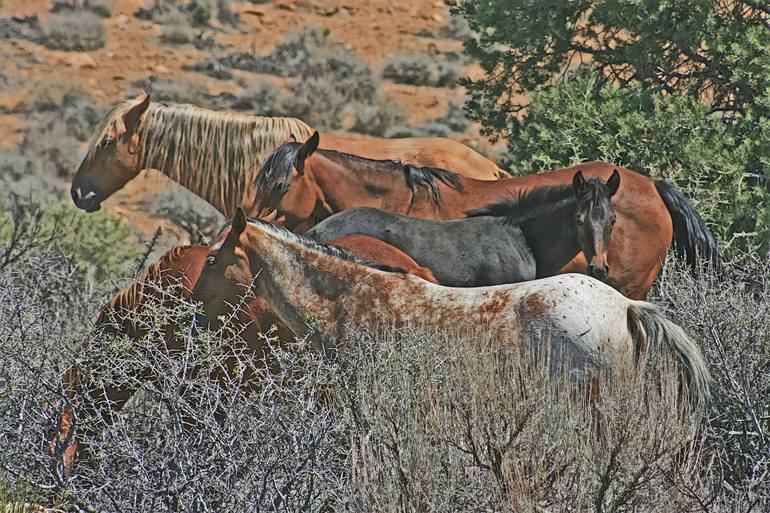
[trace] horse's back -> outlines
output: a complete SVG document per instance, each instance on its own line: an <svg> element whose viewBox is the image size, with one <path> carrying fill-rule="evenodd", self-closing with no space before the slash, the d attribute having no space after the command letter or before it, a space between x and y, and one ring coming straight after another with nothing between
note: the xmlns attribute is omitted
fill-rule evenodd
<svg viewBox="0 0 770 513"><path fill-rule="evenodd" d="M536 275L536 265L534 257L520 228L516 226L500 224L496 218L482 217L447 220L430 220L416 218L368 207L359 207L344 211L329 217L307 232L308 236L320 241L325 241L354 234L361 234L376 238L402 251L421 266L430 269L440 283L448 286L475 287L517 282L534 279Z"/></svg>
<svg viewBox="0 0 770 513"><path fill-rule="evenodd" d="M376 238L367 235L355 234L332 239L328 243L346 248L359 258L372 262L401 270L435 284L439 283L431 270L418 264L408 255L396 247Z"/></svg>
<svg viewBox="0 0 770 513"><path fill-rule="evenodd" d="M135 333L136 327L130 319L132 315L139 312L145 304L152 300L165 299L165 295L173 289L187 299L191 296L192 290L202 271L206 255L210 249L206 246L192 245L177 247L169 250L150 266L135 282L118 292L101 310L96 321L96 326L101 326L111 331L115 331L114 327L119 326L121 331L130 335L134 334L140 337L141 333Z"/></svg>
<svg viewBox="0 0 770 513"><path fill-rule="evenodd" d="M628 328L628 312L632 302L608 285L583 274L563 274L556 276L514 284L466 290L472 295L475 290L479 322L489 322L482 317L491 305L498 309L493 319L499 334L511 333L524 339L525 349L537 354L546 349L554 363L561 364L573 370L592 368L612 369L633 354L633 340Z"/></svg>
<svg viewBox="0 0 770 513"><path fill-rule="evenodd" d="M419 166L444 168L470 178L481 180L500 180L502 176L499 166L471 148L457 141L440 137L415 137L384 139L354 139L324 134L321 140L321 147L336 150L371 159L384 160L384 159L397 160Z"/></svg>
<svg viewBox="0 0 770 513"><path fill-rule="evenodd" d="M198 245L190 245L173 248L163 255L156 264L160 280L159 285L164 288L177 285L181 287L181 292L185 298L189 298L196 283L203 269L205 259L209 251L208 246Z"/></svg>

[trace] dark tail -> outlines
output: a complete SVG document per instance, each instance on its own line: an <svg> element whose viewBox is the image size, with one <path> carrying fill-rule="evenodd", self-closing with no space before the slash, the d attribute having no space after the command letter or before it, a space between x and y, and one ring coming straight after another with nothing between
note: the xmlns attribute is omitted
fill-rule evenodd
<svg viewBox="0 0 770 513"><path fill-rule="evenodd" d="M672 218L674 235L674 247L677 254L684 256L688 265L696 269L700 263L708 262L718 270L721 266L721 261L716 240L692 205L676 188L673 184L663 180L656 180L655 185Z"/></svg>

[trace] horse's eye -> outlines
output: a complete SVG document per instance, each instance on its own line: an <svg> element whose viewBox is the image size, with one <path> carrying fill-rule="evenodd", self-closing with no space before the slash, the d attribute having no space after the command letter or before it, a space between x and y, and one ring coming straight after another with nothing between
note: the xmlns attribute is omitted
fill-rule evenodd
<svg viewBox="0 0 770 513"><path fill-rule="evenodd" d="M211 266L215 265L217 261L216 262L216 257L212 255L209 255L206 259L206 265Z"/></svg>
<svg viewBox="0 0 770 513"><path fill-rule="evenodd" d="M580 214L576 216L576 220L577 224L583 224L585 220L585 214Z"/></svg>
<svg viewBox="0 0 770 513"><path fill-rule="evenodd" d="M115 139L109 138L101 141L100 145L102 148L106 148L115 143Z"/></svg>

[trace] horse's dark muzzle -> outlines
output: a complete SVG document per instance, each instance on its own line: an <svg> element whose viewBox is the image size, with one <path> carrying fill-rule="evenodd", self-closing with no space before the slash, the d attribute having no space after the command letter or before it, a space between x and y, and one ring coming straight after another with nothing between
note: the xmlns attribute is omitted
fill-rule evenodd
<svg viewBox="0 0 770 513"><path fill-rule="evenodd" d="M77 207L90 213L100 209L100 201L99 196L96 191L91 190L86 192L80 187L76 187L73 185L71 189L71 196L74 202Z"/></svg>
<svg viewBox="0 0 770 513"><path fill-rule="evenodd" d="M608 277L609 273L609 266L589 266L589 275L599 280L604 280Z"/></svg>

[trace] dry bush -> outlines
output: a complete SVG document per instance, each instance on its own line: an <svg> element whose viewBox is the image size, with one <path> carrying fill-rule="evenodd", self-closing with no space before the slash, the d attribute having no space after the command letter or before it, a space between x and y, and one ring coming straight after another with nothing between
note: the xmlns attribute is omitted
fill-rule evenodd
<svg viewBox="0 0 770 513"><path fill-rule="evenodd" d="M279 97L280 105L278 109L285 115L297 117L317 128L336 130L345 129L373 135L382 135L388 127L401 122L401 114L397 106L389 101L381 90L380 80L371 68L331 38L328 30L312 29L304 32L291 34L269 54L259 55L248 52L239 52L218 60L222 66L258 73L272 74L287 78L286 93Z"/></svg>
<svg viewBox="0 0 770 513"><path fill-rule="evenodd" d="M4 171L0 178L9 189L22 194L32 191L42 191L53 192L66 186L67 179L74 174L83 152L81 146L92 134L94 129L104 115L104 109L95 103L79 88L68 83L53 82L45 84L37 84L13 111L26 114L28 122L23 132L22 140L18 147L0 155L0 168Z"/></svg>
<svg viewBox="0 0 770 513"><path fill-rule="evenodd" d="M744 263L740 273L729 265L725 276L693 275L668 265L655 296L701 344L714 377L708 417L700 424L677 407L680 396L669 361L650 358L639 375L611 379L601 386L598 402L586 404L586 391L562 374L552 376L544 362L521 359L517 353L477 339L401 331L359 332L342 359L332 360L317 353L304 341L270 341L275 372L268 372L238 338L228 318L219 332L204 331L196 322L197 307L188 303L150 303L135 320L148 332L140 341L92 330L92 320L105 298L93 294L93 283L62 245L40 244L0 269L0 437L0 483L16 483L22 475L43 503L75 511L508 511L681 512L767 511L768 352L768 268L762 263ZM83 390L96 390L111 382L138 389L124 409L104 417L94 414L85 395L69 398L59 376L76 361L81 365ZM64 474L61 456L52 460L47 447L64 406L74 407L78 436L89 443L90 455L78 463L71 478ZM177 345L169 348L161 341L167 324L179 326ZM150 385L136 378L142 372L163 377ZM222 372L227 358L234 372Z"/></svg>
<svg viewBox="0 0 770 513"><path fill-rule="evenodd" d="M50 49L72 51L89 51L98 50L106 45L106 33L101 19L91 11L77 11L58 14L53 14L40 24L40 42Z"/></svg>
<svg viewBox="0 0 770 513"><path fill-rule="evenodd" d="M150 94L154 101L182 103L188 103L204 107L208 106L210 96L206 87L200 84L184 80L173 80L159 77L155 75L150 75L144 79L136 81L132 84L138 94L139 91L145 91Z"/></svg>
<svg viewBox="0 0 770 513"><path fill-rule="evenodd" d="M694 432L693 419L679 413L675 374L669 365L649 369L647 375L609 382L602 387L600 403L585 405L585 391L565 377L553 378L541 362L524 361L507 347L437 335L431 337L388 333L361 341L361 347L351 359L351 422L357 426L353 449L353 489L357 511L632 511L681 511L693 502L675 488L672 477L678 480L697 474L698 446L690 441ZM660 505L660 496L667 496L667 504Z"/></svg>
<svg viewBox="0 0 770 513"><path fill-rule="evenodd" d="M451 137L456 133L465 133L470 127L470 123L465 115L461 105L453 102L449 104L446 113L439 117L429 120L418 126L392 126L385 131L386 137L411 137L428 136Z"/></svg>
<svg viewBox="0 0 770 513"><path fill-rule="evenodd" d="M187 242L191 244L211 243L219 228L225 221L223 215L202 199L181 187L176 185L157 194L152 202L154 215L167 219L186 231L189 238Z"/></svg>
<svg viewBox="0 0 770 513"><path fill-rule="evenodd" d="M51 9L52 14L64 11L90 11L103 18L108 18L113 14L109 3L105 0L55 0Z"/></svg>
<svg viewBox="0 0 770 513"><path fill-rule="evenodd" d="M445 61L440 54L410 54L395 57L386 61L383 68L383 77L399 83L422 86L445 87L453 88L464 74L462 67L457 63Z"/></svg>
<svg viewBox="0 0 770 513"><path fill-rule="evenodd" d="M152 4L148 7L141 8L134 13L137 18L161 24L168 25L191 26L201 28L209 27L216 19L221 23L236 26L239 22L237 14L232 11L232 0L189 0L182 2L167 0L153 0Z"/></svg>
<svg viewBox="0 0 770 513"><path fill-rule="evenodd" d="M709 420L704 435L707 450L717 466L719 484L723 493L721 497L743 511L766 511L770 504L770 262L750 255L738 254L719 275L710 270L704 270L695 275L682 265L670 260L667 264L651 299L668 307L670 316L682 325L699 342L708 362L714 379Z"/></svg>

